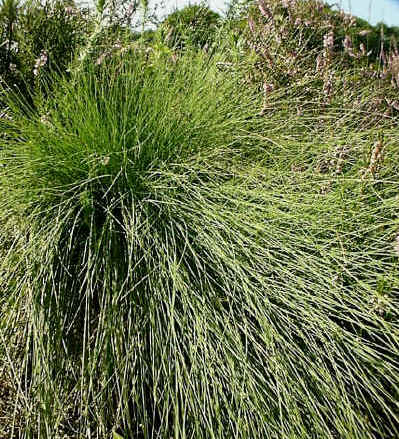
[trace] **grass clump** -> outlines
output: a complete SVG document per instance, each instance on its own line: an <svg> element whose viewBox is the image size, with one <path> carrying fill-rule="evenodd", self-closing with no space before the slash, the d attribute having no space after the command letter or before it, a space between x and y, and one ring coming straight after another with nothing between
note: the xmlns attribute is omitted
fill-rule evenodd
<svg viewBox="0 0 399 439"><path fill-rule="evenodd" d="M172 327L181 324L188 327L194 324L182 302L191 294L197 295L202 282L216 295L216 289L202 267L208 257L195 243L199 225L190 224L195 203L207 207L201 191L201 183L227 180L232 170L212 165L217 155L227 162L241 143L251 144L246 117L251 110L251 97L243 103L216 69L205 60L189 58L175 65L168 60L150 65L141 60L113 64L82 75L76 83L63 82L54 101L37 103L38 112L14 109L12 119L3 122L4 131L9 134L1 150L2 219L18 218L20 229L14 251L3 259L2 277L4 288L3 300L12 305L26 299L28 349L25 358L25 389L41 422L28 421L38 436L55 435L64 423L65 409L71 405L79 409L78 426L103 433L119 421L131 433L140 431L147 436L157 428L171 428L173 406L180 403L172 399L172 391L178 383L175 367L169 368L170 354L181 342ZM217 231L217 219L209 218L210 226ZM21 251L19 262L12 266L11 262L17 253Z"/></svg>
<svg viewBox="0 0 399 439"><path fill-rule="evenodd" d="M131 46L102 58L102 62L83 69L70 82L61 79L51 100L35 100L35 109L9 101L9 118L0 120L3 133L0 155L0 227L1 335L3 364L16 386L14 434L33 438L78 437L111 437L113 431L127 438L299 438L388 439L399 435L398 292L398 164L399 142L394 115L367 124L363 110L331 101L316 106L296 83L268 91L261 114L262 98L238 70L227 65L224 54L185 53L160 55ZM370 98L362 84L352 93Z"/></svg>

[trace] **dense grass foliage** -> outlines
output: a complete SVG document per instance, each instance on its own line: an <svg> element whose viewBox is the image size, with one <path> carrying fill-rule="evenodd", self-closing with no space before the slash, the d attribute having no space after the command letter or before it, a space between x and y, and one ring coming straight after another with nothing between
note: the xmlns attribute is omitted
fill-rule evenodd
<svg viewBox="0 0 399 439"><path fill-rule="evenodd" d="M277 15L286 14L288 26L293 25L291 6L311 7L305 2L275 2L274 18L267 17L265 0L250 10L249 21L233 20L220 32L219 51L166 50L158 41L118 42L89 58L70 78L59 78L49 100L36 94L33 107L16 94L9 96L7 117L0 118L0 374L0 395L4 395L9 422L0 431L6 437L40 438L121 438L264 439L390 439L399 436L399 161L399 137L393 97L396 85L379 74L390 66L383 63L375 76L359 81L360 72L372 64L363 57L352 64L320 32L329 8L314 8L315 47L292 60L284 59L297 35L308 35L305 26L288 30L289 40L279 45L275 39L285 29ZM274 64L260 58L266 29L270 29L269 48ZM276 76L275 65L282 71L291 63L292 75ZM318 55L326 62L318 73L313 67ZM332 72L331 91L322 92ZM387 110L377 100L389 99Z"/></svg>
<svg viewBox="0 0 399 439"><path fill-rule="evenodd" d="M74 403L97 407L95 419L89 417L82 424L92 422L105 432L104 419L96 419L100 412L114 409L114 397L121 398L121 418L131 430L142 424L146 434L154 427L150 408L161 395L154 394L153 374L167 359L162 352L172 341L166 309L174 295L188 293L189 284L177 293L175 280L168 278L173 265L177 276L193 276L192 282L203 282L197 252L190 240L197 232L190 219L202 180L226 180L231 172L221 164L211 169L215 154L229 158L239 146L256 143L247 133L251 102L245 103L213 65L200 58L181 60L176 67L167 60L156 65L147 65L134 59L126 64L105 67L100 71L87 73L74 84L65 83L52 103L44 103L41 115L18 113L2 126L10 135L2 152L2 213L13 213L22 221L29 219L20 233L21 245L26 246L24 239L28 233L30 243L22 253L33 265L25 268L22 283L15 284L16 272L9 265L3 274L10 289L4 298L17 297L32 286L31 316L28 321L37 326L36 316L45 311L44 326L32 331L33 352L27 374L32 376L29 393L49 403L41 412L42 428L57 428L57 407L53 406L54 397L60 401L59 411L67 407L65 397L81 392L81 397ZM71 378L67 373L76 363L81 367L81 378L96 367L98 375L91 385ZM112 332L104 347L102 341L93 339L94 331L100 334L102 324ZM58 376L68 377L70 381L47 381L33 371ZM138 378L137 395L124 394ZM115 361L125 363L120 375L114 375ZM157 334L158 319L163 313L166 326ZM102 400L97 399L96 394L110 378ZM167 383L173 373L165 370L160 382ZM110 398L117 385L122 393ZM130 326L129 334L113 345ZM78 355L84 352L85 362L81 365ZM118 355L128 356L126 364ZM130 365L131 355L138 356ZM181 265L184 274L178 274ZM154 337L154 346L148 337Z"/></svg>

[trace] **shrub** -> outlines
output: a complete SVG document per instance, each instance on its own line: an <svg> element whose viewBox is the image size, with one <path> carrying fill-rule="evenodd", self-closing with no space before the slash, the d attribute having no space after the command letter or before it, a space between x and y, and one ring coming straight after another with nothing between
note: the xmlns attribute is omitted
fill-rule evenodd
<svg viewBox="0 0 399 439"><path fill-rule="evenodd" d="M214 39L219 19L219 15L207 7L202 5L190 5L174 12L168 16L160 26L160 32L165 42L172 48L183 48L188 46L202 48L207 45L211 45Z"/></svg>
<svg viewBox="0 0 399 439"><path fill-rule="evenodd" d="M17 68L18 59L17 58L17 45L15 31L16 24L19 12L19 6L17 2L13 0L7 0L2 2L0 10L0 42L1 40L0 49L0 81L2 80L9 84L16 82L16 77L15 73Z"/></svg>
<svg viewBox="0 0 399 439"><path fill-rule="evenodd" d="M395 43L395 29L385 30L386 34L382 39L380 30L371 26L366 22L339 11L335 11L322 1L304 0L261 0L257 2L248 2L245 16L233 17L229 22L228 30L224 36L226 57L224 61L232 63L229 69L243 74L245 86L255 86L264 92L264 109L268 106L267 102L270 91L283 88L287 94L292 92L292 99L297 101L300 95L303 101L298 103L298 108L311 102L321 114L330 105L348 108L352 107L357 113L364 112L364 122L376 124L382 119L396 114L399 108L399 103L396 98L399 81L398 70L398 54Z"/></svg>
<svg viewBox="0 0 399 439"><path fill-rule="evenodd" d="M65 74L76 54L77 49L84 43L91 26L91 22L88 11L76 7L72 1L59 0L42 3L38 2L29 2L20 7L12 0L8 0L3 4L0 22L0 30L12 29L7 38L10 44L4 45L0 48L0 79L9 86L18 88L26 95L32 93L35 85L39 83L38 78L52 70Z"/></svg>

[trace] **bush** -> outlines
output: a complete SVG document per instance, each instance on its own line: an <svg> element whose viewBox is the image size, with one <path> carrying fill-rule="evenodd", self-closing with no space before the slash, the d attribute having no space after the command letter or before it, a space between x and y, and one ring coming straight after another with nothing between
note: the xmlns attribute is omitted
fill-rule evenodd
<svg viewBox="0 0 399 439"><path fill-rule="evenodd" d="M4 3L0 17L0 28L7 37L8 44L0 47L0 77L6 85L20 90L26 95L33 93L33 88L39 83L38 78L43 77L44 73L54 70L65 74L76 54L77 49L83 45L91 26L91 22L88 11L76 7L71 1L65 0L48 1L43 4L38 2L29 2L22 6L18 6L13 0L8 0Z"/></svg>
<svg viewBox="0 0 399 439"><path fill-rule="evenodd" d="M7 0L2 2L0 10L0 42L1 40L0 49L0 82L4 81L9 84L16 82L16 76L15 74L18 62L17 57L17 45L15 31L16 24L19 12L19 6L17 2L13 0Z"/></svg>
<svg viewBox="0 0 399 439"><path fill-rule="evenodd" d="M181 49L188 46L202 48L207 45L211 45L214 39L219 19L219 15L203 5L192 5L176 11L169 15L160 26L160 32L162 37L168 46L172 48L177 48Z"/></svg>
<svg viewBox="0 0 399 439"><path fill-rule="evenodd" d="M272 90L284 89L286 94L292 92L292 99L296 101L302 96L302 102L298 102L299 113L302 105L306 106L310 102L321 113L330 105L351 108L357 112L362 111L364 115L364 123L378 123L383 118L396 114L399 108L399 103L396 98L399 81L399 57L395 42L395 28L385 29L385 36L381 39L381 29L373 27L364 21L342 12L334 10L323 2L310 0L261 0L257 2L248 2L245 11L229 20L228 32L224 35L226 60L231 63L230 69L242 73L246 86L254 86L264 91L266 109L268 96Z"/></svg>

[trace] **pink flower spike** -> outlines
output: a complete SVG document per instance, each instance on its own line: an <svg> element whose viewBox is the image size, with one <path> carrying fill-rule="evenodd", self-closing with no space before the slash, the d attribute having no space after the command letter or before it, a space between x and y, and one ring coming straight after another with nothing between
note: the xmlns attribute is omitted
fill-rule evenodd
<svg viewBox="0 0 399 439"><path fill-rule="evenodd" d="M271 18L272 15L270 11L265 5L263 1L264 0L260 0L258 4L258 7L262 15L267 18Z"/></svg>
<svg viewBox="0 0 399 439"><path fill-rule="evenodd" d="M248 19L248 24L251 32L254 33L255 33L255 24L253 18L250 16Z"/></svg>

